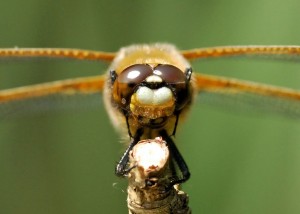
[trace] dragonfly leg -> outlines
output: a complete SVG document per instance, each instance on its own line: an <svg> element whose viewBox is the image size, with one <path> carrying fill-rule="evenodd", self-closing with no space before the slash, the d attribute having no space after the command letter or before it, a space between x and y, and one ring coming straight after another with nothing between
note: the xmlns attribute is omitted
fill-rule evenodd
<svg viewBox="0 0 300 214"><path fill-rule="evenodd" d="M143 132L143 129L138 129L131 141L130 144L124 153L117 165L115 169L115 174L118 176L123 176L127 174L130 170L131 169L126 168L129 161L129 153L136 144L138 143Z"/></svg>
<svg viewBox="0 0 300 214"><path fill-rule="evenodd" d="M177 176L176 170L175 167L172 167L173 171L176 171L171 173L175 176L173 176L172 181L171 180L172 185L182 183L188 180L190 176L190 173L187 165L172 139L165 130L162 130L160 133L164 141L166 141L166 143L169 149L171 156L171 161L175 161L182 175L182 177Z"/></svg>

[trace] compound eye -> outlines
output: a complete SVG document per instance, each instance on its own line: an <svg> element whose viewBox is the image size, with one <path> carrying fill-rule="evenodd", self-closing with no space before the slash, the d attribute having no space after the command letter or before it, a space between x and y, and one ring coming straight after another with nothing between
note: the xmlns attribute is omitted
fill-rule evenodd
<svg viewBox="0 0 300 214"><path fill-rule="evenodd" d="M178 68L172 65L164 64L166 65L159 65L154 68L153 74L155 74L161 77L166 83L173 84L185 84L186 80L186 78L183 72Z"/></svg>
<svg viewBox="0 0 300 214"><path fill-rule="evenodd" d="M130 102L131 97L137 85L138 85L143 81L150 75L151 75L153 71L152 69L149 65L143 64L135 64L124 69L117 77L114 83L113 82L113 87L112 92L114 101L119 104L119 106L123 108L127 108Z"/></svg>
<svg viewBox="0 0 300 214"><path fill-rule="evenodd" d="M126 84L130 87L133 87L145 80L153 71L151 67L149 65L143 64L136 64L131 66L130 66L123 70L120 75L119 75L117 80L119 83Z"/></svg>

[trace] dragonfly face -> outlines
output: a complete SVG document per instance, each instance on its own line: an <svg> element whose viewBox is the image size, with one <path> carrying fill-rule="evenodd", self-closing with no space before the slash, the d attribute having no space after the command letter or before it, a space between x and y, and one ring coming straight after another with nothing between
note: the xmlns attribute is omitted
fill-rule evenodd
<svg viewBox="0 0 300 214"><path fill-rule="evenodd" d="M176 67L168 64L160 65L155 65L152 67L148 64L135 64L122 71L118 77L114 70L110 73L111 77L110 85L112 92L112 96L111 100L116 107L123 113L127 120L135 120L135 123L143 127L147 127L150 129L158 129L163 127L169 118L174 116L177 117L182 109L189 103L191 102L192 94L190 80L190 69L185 73ZM130 123L128 128L130 131Z"/></svg>
<svg viewBox="0 0 300 214"><path fill-rule="evenodd" d="M110 68L105 89L104 97L108 112L115 126L132 136L134 136L137 130L142 127L146 129L144 138L151 138L155 137L160 129L167 129L169 134L174 134L176 128L175 124L180 114L192 101L193 94L191 79L191 70L189 64L172 45L145 45L124 47L117 55ZM118 113L110 111L117 108ZM127 126L128 131L123 129Z"/></svg>

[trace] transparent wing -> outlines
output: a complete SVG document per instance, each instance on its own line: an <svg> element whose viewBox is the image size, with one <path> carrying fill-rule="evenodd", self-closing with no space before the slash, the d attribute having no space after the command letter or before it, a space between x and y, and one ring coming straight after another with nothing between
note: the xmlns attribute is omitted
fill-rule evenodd
<svg viewBox="0 0 300 214"><path fill-rule="evenodd" d="M103 89L105 78L105 76L93 76L89 77L75 78L26 86L4 90L0 90L0 119L19 116L25 116L52 110L76 108L89 108L98 105L101 100L100 93ZM0 59L3 60L10 59L14 60L19 59L26 59L31 58L35 60L39 58L68 59L83 60L110 61L115 57L114 53L87 50L54 48L12 48L10 49L0 49Z"/></svg>
<svg viewBox="0 0 300 214"><path fill-rule="evenodd" d="M188 59L192 60L193 59L209 58L224 57L251 56L264 57L269 56L276 59L281 59L292 58L296 57L300 55L300 46L221 46L219 47L200 48L189 50L181 51L182 55ZM58 58L67 58L81 60L93 60L112 61L116 55L116 53L105 52L88 50L77 49L57 48L10 48L6 49L0 49L0 59L11 58L24 58L35 57Z"/></svg>
<svg viewBox="0 0 300 214"><path fill-rule="evenodd" d="M56 48L10 48L6 49L0 49L0 58L2 59L13 58L34 58L38 57L49 58L64 58L80 60L90 60L107 61L111 61L115 58L115 53L87 50L78 49Z"/></svg>
<svg viewBox="0 0 300 214"><path fill-rule="evenodd" d="M287 88L278 87L250 82L242 81L236 79L219 77L207 75L202 75L196 74L195 79L199 96L198 101L203 104L208 104L214 107L225 109L236 112L237 111L250 113L277 114L293 118L300 118L300 91Z"/></svg>
<svg viewBox="0 0 300 214"><path fill-rule="evenodd" d="M190 60L207 58L236 57L242 57L261 58L265 59L284 60L299 60L300 52L300 46L219 46L221 47L201 48L183 51L181 52L184 57Z"/></svg>
<svg viewBox="0 0 300 214"><path fill-rule="evenodd" d="M97 76L70 79L39 84L21 87L10 89L0 91L0 103L15 101L20 100L29 99L48 96L57 94L66 95L71 95L80 93L83 94L102 92L105 80L105 75L101 76Z"/></svg>
<svg viewBox="0 0 300 214"><path fill-rule="evenodd" d="M8 102L0 103L0 121L22 118L40 116L49 113L61 112L62 113L70 111L74 111L78 112L85 111L92 111L103 108L102 93L96 92L97 91L89 93L78 93L70 95L61 93L59 94L53 94L46 96L39 97L21 100L17 100Z"/></svg>
<svg viewBox="0 0 300 214"><path fill-rule="evenodd" d="M102 99L100 93L102 92L105 79L105 76L95 76L91 77L87 77L70 79L39 84L9 89L0 91L0 119L11 118L45 112L53 110L77 108L78 109L99 107Z"/></svg>

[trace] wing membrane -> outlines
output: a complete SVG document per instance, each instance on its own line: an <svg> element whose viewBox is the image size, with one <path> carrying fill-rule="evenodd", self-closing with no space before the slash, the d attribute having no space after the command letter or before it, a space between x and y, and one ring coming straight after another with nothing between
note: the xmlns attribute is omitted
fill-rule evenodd
<svg viewBox="0 0 300 214"><path fill-rule="evenodd" d="M16 100L12 102L8 102L0 103L0 121L17 119L19 118L34 117L53 113L70 111L74 111L78 112L83 111L97 111L104 108L101 93L95 92L86 94L80 93L74 94L71 96L64 94L56 94L28 99Z"/></svg>
<svg viewBox="0 0 300 214"><path fill-rule="evenodd" d="M210 58L224 57L251 56L258 56L262 57L270 56L276 59L281 59L292 58L300 55L300 46L221 46L219 47L203 48L181 51L182 55L188 59L193 60L193 59ZM0 49L0 58L28 58L35 57L58 58L68 58L72 59L83 60L112 61L116 55L116 53L105 52L88 50L77 49L57 48L10 48L6 49Z"/></svg>
<svg viewBox="0 0 300 214"><path fill-rule="evenodd" d="M0 90L0 103L28 99L42 97L58 94L71 95L78 93L82 93L86 94L91 93L101 92L103 89L105 78L104 74L101 76L86 77L80 78L76 78L52 82L33 85L4 90Z"/></svg>
<svg viewBox="0 0 300 214"><path fill-rule="evenodd" d="M219 46L221 47L201 48L183 51L181 52L183 56L190 60L205 58L211 58L232 57L239 57L244 56L258 58L267 58L281 60L289 60L298 59L299 61L300 55L300 46Z"/></svg>
<svg viewBox="0 0 300 214"><path fill-rule="evenodd" d="M295 118L300 118L300 91L291 89L255 83L228 78L219 77L207 75L195 75L195 78L199 95L199 102L231 110L250 113L265 113L267 114L272 113Z"/></svg>
<svg viewBox="0 0 300 214"><path fill-rule="evenodd" d="M32 58L36 57L55 58L67 58L71 59L84 60L111 61L115 58L115 53L104 52L87 50L78 49L56 48L11 48L6 49L0 49L0 58L4 59L7 58Z"/></svg>

